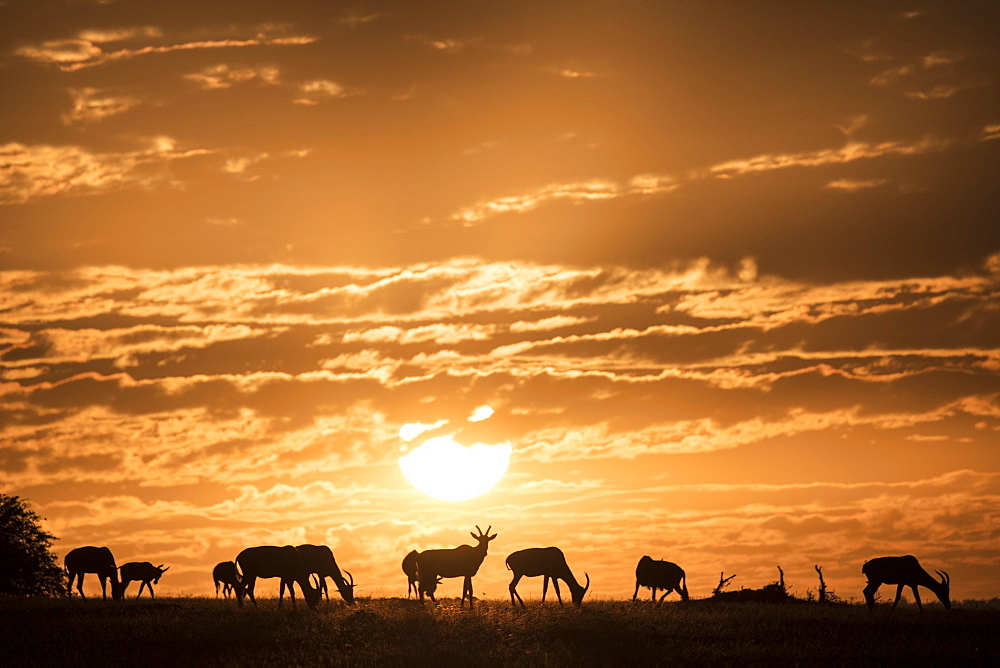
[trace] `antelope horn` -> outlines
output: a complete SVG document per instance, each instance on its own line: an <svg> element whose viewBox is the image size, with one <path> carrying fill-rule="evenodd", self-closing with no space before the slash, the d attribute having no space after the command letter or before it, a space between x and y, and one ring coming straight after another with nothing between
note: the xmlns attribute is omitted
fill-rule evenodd
<svg viewBox="0 0 1000 668"><path fill-rule="evenodd" d="M355 587L353 575L348 571L345 570L344 572L348 575L349 579L349 585L353 587L354 585Z"/></svg>
<svg viewBox="0 0 1000 668"><path fill-rule="evenodd" d="M480 525L475 525L476 528L480 535L482 535L482 531L479 526Z"/></svg>
<svg viewBox="0 0 1000 668"><path fill-rule="evenodd" d="M584 588L584 593L588 590L590 585L590 581L589 574L585 573L586 580L586 584Z"/></svg>

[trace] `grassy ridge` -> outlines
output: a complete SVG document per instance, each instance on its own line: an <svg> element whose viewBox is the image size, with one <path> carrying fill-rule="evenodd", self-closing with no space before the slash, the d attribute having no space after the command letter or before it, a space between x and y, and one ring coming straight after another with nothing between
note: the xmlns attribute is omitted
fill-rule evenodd
<svg viewBox="0 0 1000 668"><path fill-rule="evenodd" d="M262 601L260 608L237 608L233 602L202 598L175 598L114 603L97 600L0 599L0 662L7 666L105 664L110 665L408 665L437 663L477 665L644 665L679 662L686 664L895 664L900 663L986 665L1000 655L1000 609L930 609L923 616L911 609L879 610L873 615L861 606L722 604L710 601L656 604L592 600L579 609L536 603L520 611L501 601L480 601L474 611L459 610L454 599L435 607L401 599L363 599L355 609L331 602L311 611L300 604L298 610L278 609L274 600Z"/></svg>

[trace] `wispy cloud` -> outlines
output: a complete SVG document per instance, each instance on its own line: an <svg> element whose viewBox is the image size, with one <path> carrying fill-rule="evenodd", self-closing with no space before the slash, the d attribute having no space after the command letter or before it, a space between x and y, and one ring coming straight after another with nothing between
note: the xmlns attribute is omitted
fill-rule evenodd
<svg viewBox="0 0 1000 668"><path fill-rule="evenodd" d="M941 84L924 90L906 91L905 96L922 100L942 100L950 98L963 91L973 88L974 84L962 85L957 85Z"/></svg>
<svg viewBox="0 0 1000 668"><path fill-rule="evenodd" d="M797 167L815 167L847 163L892 155L911 156L944 151L956 143L951 140L927 137L915 142L890 141L877 143L851 142L840 148L794 153L775 153L763 154L750 158L727 161L710 167L708 171L717 177L725 177Z"/></svg>
<svg viewBox="0 0 1000 668"><path fill-rule="evenodd" d="M479 43L481 40L474 38L467 38L463 39L455 38L434 38L418 35L410 35L405 39L416 42L432 50L447 53L458 53L463 51L470 46Z"/></svg>
<svg viewBox="0 0 1000 668"><path fill-rule="evenodd" d="M554 67L549 70L552 73L564 78L573 79L585 79L594 78L599 76L597 73L590 71L566 67Z"/></svg>
<svg viewBox="0 0 1000 668"><path fill-rule="evenodd" d="M536 332L560 329L578 326L594 320L594 318L590 318L569 316L552 316L541 320L527 321L520 320L509 324L509 331L517 333Z"/></svg>
<svg viewBox="0 0 1000 668"><path fill-rule="evenodd" d="M318 38L307 35L288 35L259 32L252 37L241 39L205 39L165 45L151 45L106 51L99 45L144 37L159 37L163 34L156 29L130 29L117 31L82 31L77 39L54 40L20 48L14 54L40 63L56 65L62 71L71 72L112 62L127 60L140 56L194 50L286 45L302 45L314 43Z"/></svg>
<svg viewBox="0 0 1000 668"><path fill-rule="evenodd" d="M73 103L73 108L62 117L64 123L69 124L81 122L96 122L125 112L141 104L142 100L138 97L90 87L69 90Z"/></svg>
<svg viewBox="0 0 1000 668"><path fill-rule="evenodd" d="M844 429L869 428L888 430L901 430L917 426L941 422L968 406L962 400L924 412L866 415L859 406L824 412L812 412L795 409L784 415L773 419L755 418L724 425L710 419L686 420L654 425L641 429L621 432L613 430L607 423L583 426L549 428L526 434L523 440L515 441L514 446L520 456L545 461L601 458L628 459L657 453L690 454L736 448L780 438L787 438L808 433L827 433Z"/></svg>
<svg viewBox="0 0 1000 668"><path fill-rule="evenodd" d="M605 179L565 183L554 183L520 194L484 200L453 213L450 220L468 227L475 226L497 215L529 212L544 204L557 201L567 201L577 203L670 193L680 188L685 181L694 181L707 178L729 178L782 169L818 167L843 164L889 156L911 156L942 152L959 144L956 140L928 136L913 142L891 141L877 143L850 142L839 148L793 153L767 153L748 158L730 160L702 169L693 171L682 177L655 173L638 174L624 181ZM851 191L883 184L879 179L859 180L845 178L829 182L826 187ZM847 125L839 128L848 136L868 122L867 117L859 116L849 120ZM982 140L993 138L987 127Z"/></svg>
<svg viewBox="0 0 1000 668"><path fill-rule="evenodd" d="M524 194L483 201L454 213L452 219L466 226L475 225L492 216L505 213L521 213L532 210L547 202L562 200L573 202L608 200L629 196L663 194L675 190L679 185L668 175L641 174L624 183L610 180L594 180L582 182L550 184Z"/></svg>
<svg viewBox="0 0 1000 668"><path fill-rule="evenodd" d="M245 153L228 157L221 168L223 172L248 181L255 181L261 177L257 174L249 173L251 167L262 162L276 159L301 158L308 156L312 151L306 149L300 149L273 154L269 152Z"/></svg>
<svg viewBox="0 0 1000 668"><path fill-rule="evenodd" d="M351 29L355 29L373 22L388 16L388 14L382 13L372 13L366 14L352 13L338 20L339 23L346 26Z"/></svg>
<svg viewBox="0 0 1000 668"><path fill-rule="evenodd" d="M979 139L981 141L990 141L1000 139L1000 123L985 126L982 130Z"/></svg>
<svg viewBox="0 0 1000 668"><path fill-rule="evenodd" d="M293 103L304 105L315 105L325 99L337 98L344 97L348 94L344 87L337 83L329 80L320 79L303 82L296 86L300 96L293 99Z"/></svg>
<svg viewBox="0 0 1000 668"><path fill-rule="evenodd" d="M163 30L157 26L146 25L112 29L89 29L80 31L77 36L79 39L97 43L103 43L129 41L145 38L163 38Z"/></svg>
<svg viewBox="0 0 1000 668"><path fill-rule="evenodd" d="M189 321L237 322L245 324L368 323L364 329L350 327L347 340L372 343L405 340L430 340L443 335L463 339L483 337L496 326L518 333L588 325L595 316L575 313L574 309L627 304L669 297L669 301L654 306L659 314L682 313L703 322L687 320L685 325L657 324L696 332L701 327L739 327L774 328L793 322L817 323L833 317L857 317L906 309L925 309L952 300L975 300L996 290L996 275L949 276L810 285L759 275L751 259L732 268L703 259L660 269L589 268L464 259L430 265L418 264L369 271L359 267L211 266L155 271L114 267L94 267L68 272L5 272L2 307L6 309L8 326L92 317L115 312L145 318L155 315ZM328 285L310 290L291 290L285 283L307 275ZM399 294L420 294L409 310L387 310ZM476 317L491 314L505 315L510 321L472 321ZM561 313L534 321L524 317L540 310ZM136 295L124 304L116 299L123 291ZM60 290L48 289L49 283L62 286Z"/></svg>
<svg viewBox="0 0 1000 668"><path fill-rule="evenodd" d="M218 64L205 68L199 72L182 75L189 80L206 89L222 89L229 88L236 84L255 81L268 85L275 85L280 83L280 68L267 66L255 68L244 67L240 68L233 68L226 64Z"/></svg>
<svg viewBox="0 0 1000 668"><path fill-rule="evenodd" d="M257 329L239 325L220 325L169 327L150 325L139 325L134 327L100 330L89 328L74 329L48 328L5 351L4 357L17 357L19 365L38 363L53 364L72 362L89 362L102 359L113 360L117 367L136 366L136 356L154 353L169 353L191 348L204 348L221 342L243 340L273 333L272 329ZM32 354L43 355L36 358Z"/></svg>
<svg viewBox="0 0 1000 668"><path fill-rule="evenodd" d="M14 142L0 147L0 157L4 162L0 176L0 204L22 203L36 198L62 194L91 194L128 186L147 186L168 180L164 174L146 168L210 154L213 150L196 148L179 148L174 138L162 136L148 140L148 148L131 152L111 153L95 153L79 146L26 145Z"/></svg>
<svg viewBox="0 0 1000 668"><path fill-rule="evenodd" d="M854 179L844 178L828 182L825 186L826 188L851 192L870 189L879 187L888 183L888 179Z"/></svg>

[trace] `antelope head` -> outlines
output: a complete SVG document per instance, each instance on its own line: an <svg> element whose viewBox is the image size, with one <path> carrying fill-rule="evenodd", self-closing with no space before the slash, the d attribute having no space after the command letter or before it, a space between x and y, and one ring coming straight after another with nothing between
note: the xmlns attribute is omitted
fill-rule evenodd
<svg viewBox="0 0 1000 668"><path fill-rule="evenodd" d="M488 526L486 532L483 532L477 524L476 529L479 535L470 531L470 535L479 542L479 547L487 548L488 542L496 538L498 534L488 535L492 525Z"/></svg>
<svg viewBox="0 0 1000 668"><path fill-rule="evenodd" d="M158 584L159 580L166 571L169 570L169 567L164 568L162 563L156 567L158 573L153 581L154 584Z"/></svg>
<svg viewBox="0 0 1000 668"><path fill-rule="evenodd" d="M113 600L119 601L124 599L125 589L125 584L116 577L110 581L112 597Z"/></svg>
<svg viewBox="0 0 1000 668"><path fill-rule="evenodd" d="M572 592L572 597L574 605L578 607L582 604L582 601L590 585L590 581L589 574L585 573L586 583L582 589Z"/></svg>
<svg viewBox="0 0 1000 668"><path fill-rule="evenodd" d="M937 570L939 571L935 571L941 579L938 585L938 597L942 602L946 609L951 609L950 594L950 577L947 572Z"/></svg>
<svg viewBox="0 0 1000 668"><path fill-rule="evenodd" d="M341 594L344 599L349 605L353 605L355 603L354 590L356 586L353 576L349 571L344 570L344 572L347 576L348 580L345 580L345 585L341 590Z"/></svg>

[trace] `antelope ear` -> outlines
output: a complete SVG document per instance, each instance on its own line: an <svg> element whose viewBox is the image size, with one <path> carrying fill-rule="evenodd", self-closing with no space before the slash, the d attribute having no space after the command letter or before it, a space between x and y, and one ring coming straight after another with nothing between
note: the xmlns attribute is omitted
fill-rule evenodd
<svg viewBox="0 0 1000 668"><path fill-rule="evenodd" d="M164 573L168 570L169 570L170 567L163 568L161 563L161 566L158 568L161 568Z"/></svg>
<svg viewBox="0 0 1000 668"><path fill-rule="evenodd" d="M481 536L477 536L475 533L471 532L470 531L470 536L471 536L475 539L477 539Z"/></svg>
<svg viewBox="0 0 1000 668"><path fill-rule="evenodd" d="M496 538L497 536L497 534L493 534L487 537L489 538L487 539L491 540Z"/></svg>

